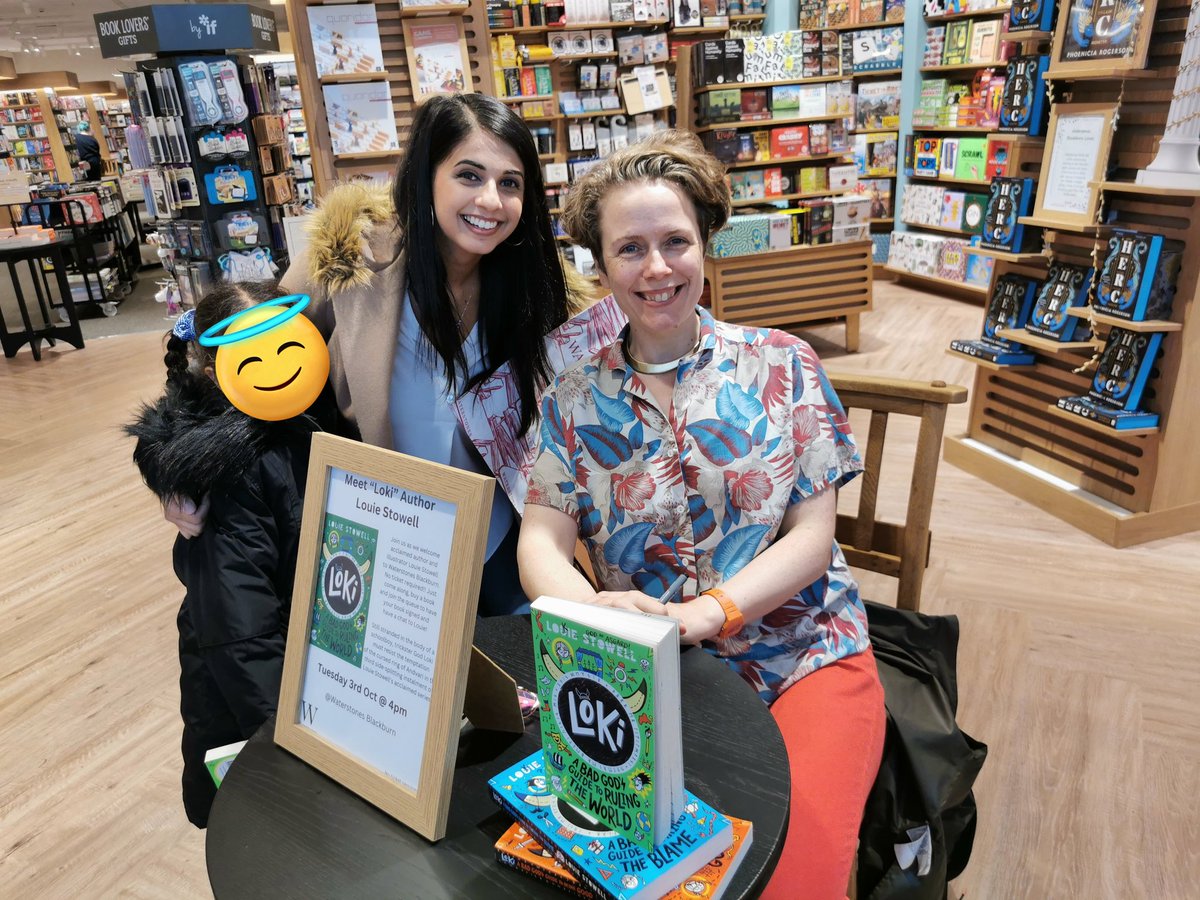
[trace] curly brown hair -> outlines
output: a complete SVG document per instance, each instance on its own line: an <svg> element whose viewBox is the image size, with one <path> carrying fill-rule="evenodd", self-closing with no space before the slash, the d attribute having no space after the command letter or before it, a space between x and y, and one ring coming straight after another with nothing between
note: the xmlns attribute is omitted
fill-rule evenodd
<svg viewBox="0 0 1200 900"><path fill-rule="evenodd" d="M562 208L561 224L571 238L591 252L598 267L606 272L601 250L600 213L601 203L611 190L617 186L645 181L661 181L676 185L693 201L702 238L706 244L711 235L724 226L730 215L731 203L724 167L708 153L695 135L677 130L666 130L614 152L580 178L571 188Z"/></svg>

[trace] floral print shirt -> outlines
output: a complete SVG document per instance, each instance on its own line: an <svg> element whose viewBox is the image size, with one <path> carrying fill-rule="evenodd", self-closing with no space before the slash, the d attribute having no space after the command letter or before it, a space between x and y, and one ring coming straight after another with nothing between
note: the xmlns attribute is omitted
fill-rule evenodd
<svg viewBox="0 0 1200 900"><path fill-rule="evenodd" d="M641 378L625 364L622 339L562 373L542 398L539 454L531 474L526 502L554 507L575 518L600 581L607 590L639 590L657 598L680 573L687 576L683 602L725 582L774 541L788 506L826 489L846 483L863 469L844 411L815 354L804 341L776 330L737 327L716 321L700 307L701 349L677 370L672 410L660 411ZM730 639L705 642L704 646L736 670L769 703L800 678L826 664L864 650L868 644L865 612L839 546L832 544L826 574Z"/></svg>

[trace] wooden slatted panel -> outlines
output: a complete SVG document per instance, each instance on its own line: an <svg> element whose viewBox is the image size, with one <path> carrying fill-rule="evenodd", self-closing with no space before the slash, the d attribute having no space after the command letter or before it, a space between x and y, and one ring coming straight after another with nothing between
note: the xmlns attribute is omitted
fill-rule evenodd
<svg viewBox="0 0 1200 900"><path fill-rule="evenodd" d="M713 313L718 319L739 324L785 328L820 319L831 319L869 311L872 306L872 265L870 240L849 243L802 247L753 256L706 260L706 272L711 288Z"/></svg>

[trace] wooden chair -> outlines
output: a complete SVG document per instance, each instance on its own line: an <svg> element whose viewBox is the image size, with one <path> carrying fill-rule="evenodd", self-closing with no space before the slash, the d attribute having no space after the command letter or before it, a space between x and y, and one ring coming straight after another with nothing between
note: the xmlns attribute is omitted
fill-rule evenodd
<svg viewBox="0 0 1200 900"><path fill-rule="evenodd" d="M838 514L836 537L850 565L898 578L897 607L908 610L919 610L924 571L928 563L931 538L929 523L947 405L966 401L967 388L942 382L919 382L861 375L830 375L830 380L845 408L871 410L869 433L856 435L865 466L861 484L857 515ZM891 414L913 416L920 420L906 515L901 525L877 521L876 508L888 421Z"/></svg>

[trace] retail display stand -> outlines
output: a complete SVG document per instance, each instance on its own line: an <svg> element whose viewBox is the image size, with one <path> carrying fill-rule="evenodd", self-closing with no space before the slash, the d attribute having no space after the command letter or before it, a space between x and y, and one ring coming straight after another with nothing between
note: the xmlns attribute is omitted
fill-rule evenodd
<svg viewBox="0 0 1200 900"><path fill-rule="evenodd" d="M1004 0L965 5L948 0L930 0L924 4L925 16L916 29L922 51L911 115L912 127L904 146L904 174L897 197L896 226L888 270L914 284L975 299L988 296L994 255L977 252L975 237L980 234L992 176L1037 177L1044 136L1044 104L1039 53L1049 42L1050 32L1017 26L1010 18L1010 5ZM1010 101L1031 110L1029 120L1010 121L1005 114Z"/></svg>
<svg viewBox="0 0 1200 900"><path fill-rule="evenodd" d="M1114 249L1108 242L1122 228L1148 235L1144 242L1180 253L1171 312L1138 322L1100 312L1107 298L1097 296L1099 280L1091 281L1083 303L1067 312L1090 327L1092 338L1060 343L1017 334L1035 358L1031 366L981 365L976 374L967 435L946 439L946 460L1010 491L1114 546L1125 546L1200 528L1200 482L1196 481L1195 446L1200 437L1200 421L1192 412L1200 378L1200 323L1195 315L1200 271L1200 190L1135 184L1135 175L1155 158L1158 137L1168 130L1166 103L1177 77L1186 75L1179 63L1186 37L1189 6L1184 0L1169 0L1147 10L1135 24L1134 38L1149 54L1137 59L1057 69L1053 52L1047 73L1052 125L1075 110L1114 110L1116 127L1106 159L1095 160L1101 176L1088 186L1100 192L1094 210L1075 200L1090 218L1073 225L1063 213L1046 208L1020 220L1027 226L1045 226L1042 253L999 254L996 273L1022 271L1043 279L1046 265L1072 264L1102 272ZM1115 328L1158 350L1150 350L1140 407L1154 425L1120 430L1063 408L1058 402L1094 391L1095 362L1101 347L1111 346ZM1041 168L1043 180L1078 177L1079 149L1048 138ZM1165 262L1149 263L1144 277L1171 279ZM1070 5L1062 4L1056 49L1062 40ZM1075 198L1087 196L1087 189L1071 191ZM1049 205L1043 186L1039 203Z"/></svg>
<svg viewBox="0 0 1200 900"><path fill-rule="evenodd" d="M159 245L166 250L164 264L176 280L183 303L189 305L218 280L245 281L269 279L286 252L282 232L282 207L294 196L282 116L271 114L271 84L247 59L230 56L224 45L253 49L277 49L273 12L240 4L152 7L95 16L105 56L154 50L156 58L138 63L137 72L126 74L133 124L125 133ZM150 27L125 30L126 19L136 11ZM137 41L132 45L111 40L121 34Z"/></svg>

